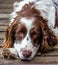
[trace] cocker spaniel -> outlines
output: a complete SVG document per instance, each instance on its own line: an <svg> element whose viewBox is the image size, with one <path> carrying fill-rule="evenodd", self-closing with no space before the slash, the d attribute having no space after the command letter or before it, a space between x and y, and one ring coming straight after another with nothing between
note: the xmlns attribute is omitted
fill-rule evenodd
<svg viewBox="0 0 58 65"><path fill-rule="evenodd" d="M57 3L55 1L51 0L24 0L20 2L15 2L14 5L14 12L11 13L11 21L8 27L7 28L5 35L4 41L3 44L3 51L2 53L4 57L12 58L12 57L16 58L14 57L19 58L20 56L20 59L25 60L32 60L36 54L37 52L38 51L42 53L53 49L54 47L58 42L58 18L57 20L58 12Z"/></svg>

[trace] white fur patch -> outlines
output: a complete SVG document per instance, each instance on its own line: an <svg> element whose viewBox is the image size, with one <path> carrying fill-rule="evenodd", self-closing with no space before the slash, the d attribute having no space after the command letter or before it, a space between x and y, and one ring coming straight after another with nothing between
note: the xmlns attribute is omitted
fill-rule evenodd
<svg viewBox="0 0 58 65"><path fill-rule="evenodd" d="M11 24L14 20L12 17L10 20L11 22L10 21L9 26L11 25Z"/></svg>
<svg viewBox="0 0 58 65"><path fill-rule="evenodd" d="M35 3L35 9L39 10L41 13L42 17L48 20L49 11L51 6L53 6L53 4L52 0L41 0Z"/></svg>
<svg viewBox="0 0 58 65"><path fill-rule="evenodd" d="M35 9L39 10L41 12L41 16L45 19L49 21L47 23L49 27L49 28L54 32L57 37L58 37L58 28L55 28L54 30L55 22L55 11L56 13L55 8L53 1L51 0L41 0L35 3Z"/></svg>
<svg viewBox="0 0 58 65"><path fill-rule="evenodd" d="M8 49L11 53L16 55L17 57L18 53L17 50L14 48L8 48Z"/></svg>
<svg viewBox="0 0 58 65"><path fill-rule="evenodd" d="M29 19L25 17L26 18L21 18L20 21L25 24L28 30L31 28L32 24L32 22L36 19L32 18L29 18Z"/></svg>
<svg viewBox="0 0 58 65"><path fill-rule="evenodd" d="M52 30L58 38L58 28L56 26L56 28Z"/></svg>
<svg viewBox="0 0 58 65"><path fill-rule="evenodd" d="M15 12L21 11L23 6L26 4L29 4L30 1L31 3L37 1L35 0L24 0L20 2L15 2L14 4L14 8Z"/></svg>
<svg viewBox="0 0 58 65"><path fill-rule="evenodd" d="M14 6L14 10L10 15L10 22L11 20L10 26L11 24L14 20L15 17L18 16L16 12L18 12L22 10L22 8L25 4L29 4L29 2L35 2L37 0L24 0L20 2L18 2L16 1L13 6Z"/></svg>

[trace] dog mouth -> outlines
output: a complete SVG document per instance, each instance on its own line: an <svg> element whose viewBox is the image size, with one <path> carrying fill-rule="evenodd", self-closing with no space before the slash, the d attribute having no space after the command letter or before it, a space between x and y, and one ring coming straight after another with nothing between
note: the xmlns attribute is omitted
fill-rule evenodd
<svg viewBox="0 0 58 65"><path fill-rule="evenodd" d="M24 49L20 51L19 56L21 60L31 60L31 58L33 51Z"/></svg>

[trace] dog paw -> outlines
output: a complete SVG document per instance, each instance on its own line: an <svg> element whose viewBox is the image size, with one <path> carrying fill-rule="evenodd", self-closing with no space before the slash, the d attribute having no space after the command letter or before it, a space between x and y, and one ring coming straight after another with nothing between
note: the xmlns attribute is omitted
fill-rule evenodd
<svg viewBox="0 0 58 65"><path fill-rule="evenodd" d="M3 49L2 52L2 54L4 58L8 58L10 53L11 52L7 49Z"/></svg>
<svg viewBox="0 0 58 65"><path fill-rule="evenodd" d="M17 55L13 54L9 54L9 58L12 59L19 59Z"/></svg>
<svg viewBox="0 0 58 65"><path fill-rule="evenodd" d="M19 59L17 55L11 53L9 49L3 49L2 52L3 57L7 59Z"/></svg>

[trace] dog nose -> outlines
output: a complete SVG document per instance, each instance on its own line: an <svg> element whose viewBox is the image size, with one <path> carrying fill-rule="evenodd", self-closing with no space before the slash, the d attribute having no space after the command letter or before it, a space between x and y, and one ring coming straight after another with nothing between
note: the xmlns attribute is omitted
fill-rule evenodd
<svg viewBox="0 0 58 65"><path fill-rule="evenodd" d="M31 56L32 52L33 51L28 50L24 50L23 53L22 53L25 58L27 58Z"/></svg>

